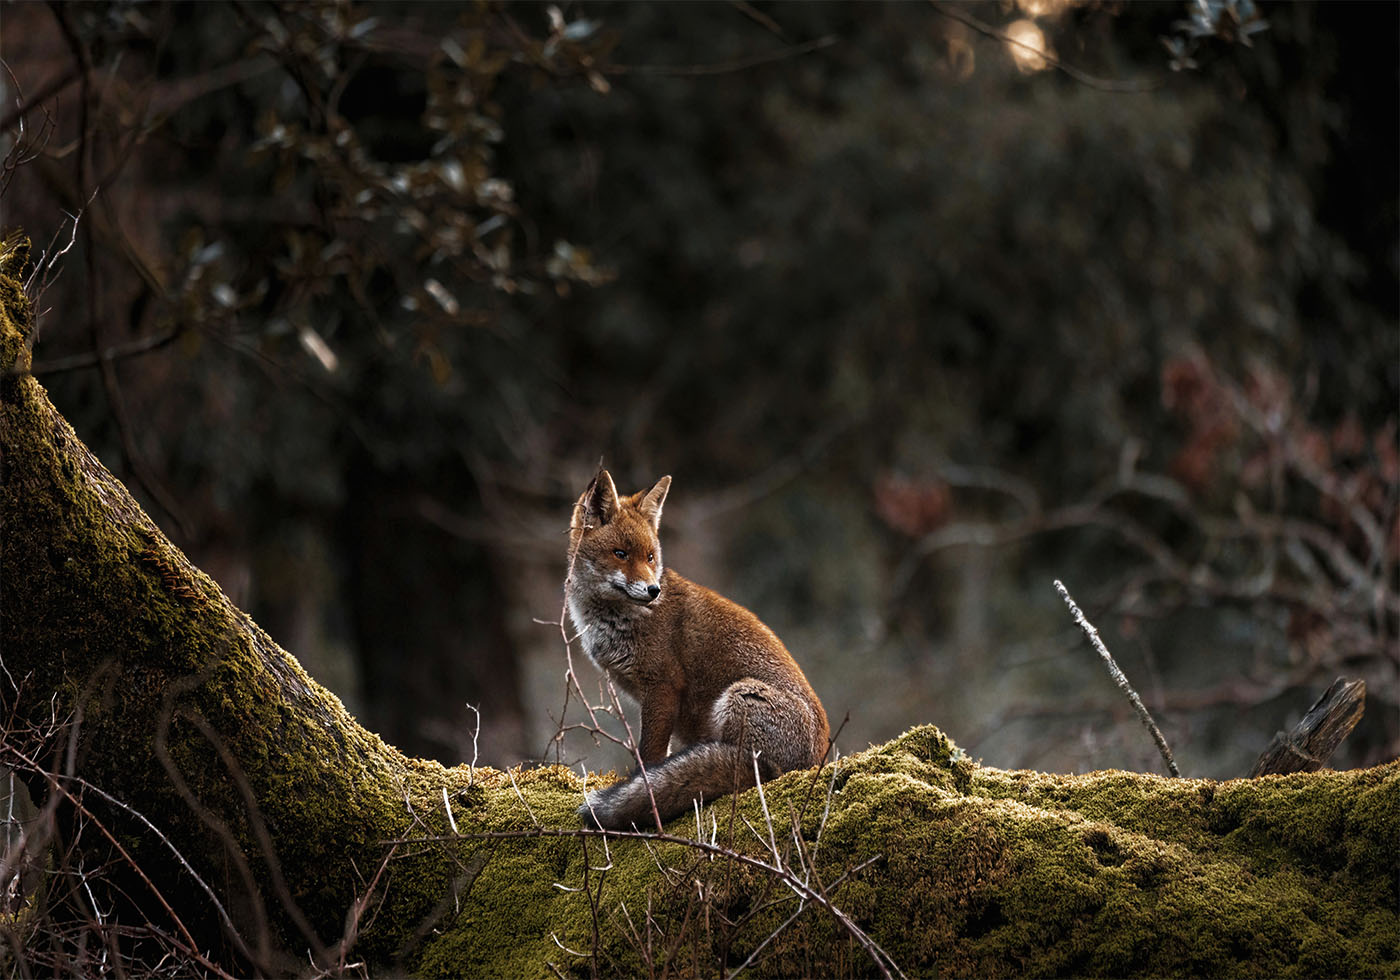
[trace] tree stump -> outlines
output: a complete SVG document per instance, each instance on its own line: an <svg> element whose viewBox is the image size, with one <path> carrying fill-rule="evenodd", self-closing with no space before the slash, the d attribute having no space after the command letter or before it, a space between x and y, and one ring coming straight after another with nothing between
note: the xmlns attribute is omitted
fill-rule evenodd
<svg viewBox="0 0 1400 980"><path fill-rule="evenodd" d="M1343 677L1337 679L1311 707L1300 722L1289 732L1279 731L1248 773L1251 778L1264 775L1315 771L1323 767L1340 744L1349 734L1364 715L1365 682L1361 680L1350 681Z"/></svg>

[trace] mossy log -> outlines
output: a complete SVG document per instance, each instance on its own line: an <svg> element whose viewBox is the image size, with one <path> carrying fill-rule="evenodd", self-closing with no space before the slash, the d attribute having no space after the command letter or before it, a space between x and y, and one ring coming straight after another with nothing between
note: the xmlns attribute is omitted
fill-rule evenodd
<svg viewBox="0 0 1400 980"><path fill-rule="evenodd" d="M1399 972L1400 766L1217 782L1117 772L1064 776L978 767L929 726L815 772L792 774L705 810L703 841L610 839L578 833L579 777L555 766L504 772L409 759L361 726L172 545L54 409L27 368L30 310L17 280L23 257L14 245L0 259L0 463L5 481L0 509L0 679L8 733L66 722L73 749L66 786L96 786L149 819L160 833L88 795L151 881L129 890L134 910L157 888L232 973L306 971L308 956L334 965L346 934L371 971L447 976L633 975L649 971L711 976L745 964L758 975L1093 975L1395 975ZM224 922L194 873L219 897L230 918ZM671 834L697 836L695 819L680 819ZM53 785L33 778L36 795Z"/></svg>

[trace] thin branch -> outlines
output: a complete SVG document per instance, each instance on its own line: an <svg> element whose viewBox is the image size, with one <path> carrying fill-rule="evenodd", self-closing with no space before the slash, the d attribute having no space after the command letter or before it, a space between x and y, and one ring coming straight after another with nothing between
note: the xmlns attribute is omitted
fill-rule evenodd
<svg viewBox="0 0 1400 980"><path fill-rule="evenodd" d="M29 275L24 282L24 289L36 310L40 309L45 291L63 270L59 267L59 260L75 247L77 241L78 227L85 213L86 207L90 206L96 195L95 190L84 206L75 214L66 214L68 220L72 222L69 241L61 250L54 251L62 230L61 223L54 233L48 245L34 263ZM31 349L37 341L41 328L43 313L41 309L35 316L34 328L26 342Z"/></svg>
<svg viewBox="0 0 1400 980"><path fill-rule="evenodd" d="M43 112L43 121L37 128L37 133L31 138L24 120L25 113L36 103L24 100L23 87L8 62L0 57L0 65L8 76L15 99L20 106L12 116L7 116L5 124L0 131L10 131L13 125L12 144L0 164L0 198L5 194L17 170L41 156L46 148L55 128L54 114L49 108L40 106ZM69 79L78 77L75 70Z"/></svg>
<svg viewBox="0 0 1400 980"><path fill-rule="evenodd" d="M789 37L782 28L773 18L752 6L747 0L731 0L731 5L741 13L784 41L789 41Z"/></svg>
<svg viewBox="0 0 1400 980"><path fill-rule="evenodd" d="M246 891L245 901L252 907L256 922L261 924L257 953L239 934L233 933L242 953L254 964L266 971L271 961L272 947L266 907L248 858L227 823L198 798L189 785L169 750L169 729L175 713L174 702L187 688L192 688L202 680L196 675L174 684L167 690L155 735L153 749L172 786L204 826L218 835L225 846L226 855L241 878ZM225 871L226 882L232 875Z"/></svg>
<svg viewBox="0 0 1400 980"><path fill-rule="evenodd" d="M533 811L521 792L516 781L512 770L507 769L506 774L517 797L522 804L532 824L539 826L539 822Z"/></svg>
<svg viewBox="0 0 1400 980"><path fill-rule="evenodd" d="M149 497L176 525L187 538L191 528L173 497L147 468L138 447L113 363L98 356L98 362L103 389L129 470ZM93 100L91 53L79 37L68 10L63 4L50 0L50 9L67 43L79 74L80 90L79 131L76 161L76 184L80 194L89 186L89 162L95 152L90 141L94 130L89 124ZM101 337L102 306L98 267L91 222L85 222L79 229L83 239L83 257L86 275L85 292L89 336L93 352L98 355L104 348ZM101 189L102 181L92 183L94 195Z"/></svg>
<svg viewBox="0 0 1400 980"><path fill-rule="evenodd" d="M774 51L720 63L679 66L657 65L610 65L602 69L604 75L652 75L686 77L698 77L734 73L801 56L831 47L839 41L839 37L828 35L813 40Z"/></svg>
<svg viewBox="0 0 1400 980"><path fill-rule="evenodd" d="M108 842L146 886L180 933L181 940L171 940L186 954L214 973L226 980L233 980L232 976L200 952L198 944L170 903L111 829L101 822L76 794L64 784L70 779L85 789L92 789L111 802L138 817L168 845L169 841L147 820L133 809L76 777L61 777L43 768L35 760L15 750L14 755L33 771L44 778L52 791L63 796L74 809L89 821Z"/></svg>
<svg viewBox="0 0 1400 980"><path fill-rule="evenodd" d="M561 829L538 826L531 829L484 832L461 835L453 840L508 840L538 838L630 838L649 842L677 844L708 854L725 858L775 875L801 899L820 906L833 916L842 929L870 956L881 976L888 980L897 976L904 980L905 976L886 951L820 891L794 874L791 869L723 846L664 832L597 830L587 828ZM445 838L427 836L399 839L385 843L441 843Z"/></svg>
<svg viewBox="0 0 1400 980"><path fill-rule="evenodd" d="M1099 636L1098 631L1087 619L1074 601L1061 581L1057 579L1053 583L1067 605L1072 615L1104 662L1115 683L1128 698L1143 724L1152 736L1173 777L1179 777L1179 771L1167 742L1137 693L1116 663Z"/></svg>
<svg viewBox="0 0 1400 980"><path fill-rule="evenodd" d="M1014 38L1005 32L957 9L950 8L935 0L928 0L936 13L960 23L985 36L1026 51L1044 60L1047 64L1080 83L1100 91L1131 94L1155 91L1163 86L1164 80L1145 81L1105 79L1092 75L1062 61L1048 51Z"/></svg>
<svg viewBox="0 0 1400 980"><path fill-rule="evenodd" d="M245 802L247 822L260 846L273 888L284 909L306 939L314 946L318 958L325 958L326 945L297 903L285 878L272 836L262 815L255 792L237 758L210 723L196 710L176 709L177 716L195 726L219 755Z"/></svg>
<svg viewBox="0 0 1400 980"><path fill-rule="evenodd" d="M26 372L35 375L55 375L97 366L105 362L110 362L154 351L166 346L180 336L182 329L177 327L160 333L146 336L124 343L111 346L99 351L94 350L36 363Z"/></svg>
<svg viewBox="0 0 1400 980"><path fill-rule="evenodd" d="M42 85L30 96L22 101L0 120L0 130L8 130L17 124L32 110L44 101L50 98L81 78L81 72L75 67L70 67L66 72L59 75Z"/></svg>

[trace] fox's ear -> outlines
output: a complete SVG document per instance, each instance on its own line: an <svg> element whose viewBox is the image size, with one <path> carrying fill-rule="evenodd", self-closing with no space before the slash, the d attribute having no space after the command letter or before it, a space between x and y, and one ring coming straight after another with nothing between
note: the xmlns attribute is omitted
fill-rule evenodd
<svg viewBox="0 0 1400 980"><path fill-rule="evenodd" d="M616 488L610 475L605 469L601 469L579 499L576 509L581 509L587 522L594 526L601 526L608 523L616 517L619 507Z"/></svg>
<svg viewBox="0 0 1400 980"><path fill-rule="evenodd" d="M662 510L671 482L671 476L667 475L662 477L645 495L639 505L639 509L643 516L648 519L654 530L658 530Z"/></svg>

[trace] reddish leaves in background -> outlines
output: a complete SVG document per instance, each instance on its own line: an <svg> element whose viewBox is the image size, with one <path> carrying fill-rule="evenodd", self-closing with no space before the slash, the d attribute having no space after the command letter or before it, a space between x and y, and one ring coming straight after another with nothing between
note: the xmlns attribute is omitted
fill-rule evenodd
<svg viewBox="0 0 1400 980"><path fill-rule="evenodd" d="M1287 379L1264 365L1255 365L1240 389L1221 379L1200 351L1168 361L1162 372L1162 404L1186 425L1184 441L1169 463L1170 473L1196 495L1233 483L1231 469L1238 467L1238 484L1248 491L1270 491L1273 511L1285 508L1286 479L1293 477L1317 491L1316 514L1323 524L1336 530L1349 548L1365 551L1357 536L1366 532L1357 525L1358 516L1381 520L1388 563L1400 556L1400 518L1396 514L1396 498L1400 482L1400 449L1397 445L1397 421L1393 416L1371 432L1353 411L1329 428L1304 420ZM1237 462L1228 455L1241 454Z"/></svg>
<svg viewBox="0 0 1400 980"><path fill-rule="evenodd" d="M877 477L873 487L875 508L880 519L893 529L911 537L922 537L947 524L951 516L952 502L950 488L942 481L919 481L887 472Z"/></svg>
<svg viewBox="0 0 1400 980"><path fill-rule="evenodd" d="M1239 428L1227 394L1219 382L1211 365L1200 354L1169 360L1162 370L1162 399L1164 407L1184 420L1187 427L1186 441L1169 463L1169 473L1193 492L1198 494L1208 489L1219 472L1219 456L1239 439Z"/></svg>

